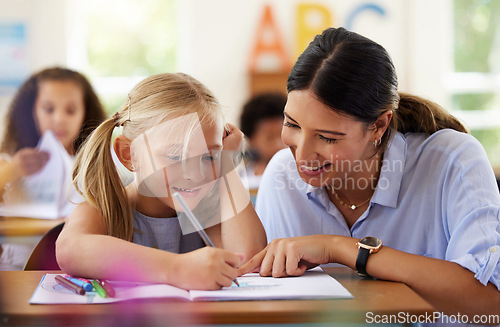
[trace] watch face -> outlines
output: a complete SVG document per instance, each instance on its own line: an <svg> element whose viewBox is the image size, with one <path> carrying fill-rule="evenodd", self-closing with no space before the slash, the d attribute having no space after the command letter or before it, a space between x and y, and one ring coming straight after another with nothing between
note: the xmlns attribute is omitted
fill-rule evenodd
<svg viewBox="0 0 500 327"><path fill-rule="evenodd" d="M359 241L360 243L368 246L376 248L377 247L380 245L381 245L382 241L380 239L373 237L365 237Z"/></svg>

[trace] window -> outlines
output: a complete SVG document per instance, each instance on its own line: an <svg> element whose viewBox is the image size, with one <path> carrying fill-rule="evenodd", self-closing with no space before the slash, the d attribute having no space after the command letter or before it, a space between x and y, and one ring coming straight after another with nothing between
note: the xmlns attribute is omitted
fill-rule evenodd
<svg viewBox="0 0 500 327"><path fill-rule="evenodd" d="M177 63L176 46L177 42L175 0L92 0L82 1L74 0L70 7L70 21L77 20L80 24L70 24L72 38L68 43L69 61L72 66L78 68L90 78L108 113L116 112L124 101L129 90L139 81L152 74L175 71Z"/></svg>
<svg viewBox="0 0 500 327"><path fill-rule="evenodd" d="M482 144L485 148L491 163L495 167L500 167L500 16L500 1L478 0L454 0L454 35L453 48L454 72L450 74L446 81L451 94L453 113L462 118L468 125L472 133Z"/></svg>

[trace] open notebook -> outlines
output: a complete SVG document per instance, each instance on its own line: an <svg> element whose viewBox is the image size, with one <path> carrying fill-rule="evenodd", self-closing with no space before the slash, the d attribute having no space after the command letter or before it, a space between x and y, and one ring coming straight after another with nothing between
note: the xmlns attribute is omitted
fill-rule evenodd
<svg viewBox="0 0 500 327"><path fill-rule="evenodd" d="M315 268L299 277L276 278L268 277L262 277L254 273L238 277L239 287L235 285L214 291L184 290L167 284L151 284L108 281L116 292L116 296L112 298L101 298L94 292L88 292L84 295L78 295L64 288L55 281L55 274L45 274L29 302L33 304L98 303L110 303L136 299L155 298L173 298L190 301L224 301L247 300L274 300L297 299L319 299L352 298L352 294L337 281L326 273L320 268Z"/></svg>
<svg viewBox="0 0 500 327"><path fill-rule="evenodd" d="M71 176L73 165L73 160L55 136L51 131L47 131L41 138L37 147L38 149L49 153L50 157L45 166L38 172L34 174L23 178L13 184L3 195L3 201L0 205L0 215L47 219L55 219L68 216L75 204L81 201L81 197L71 185L72 181Z"/></svg>

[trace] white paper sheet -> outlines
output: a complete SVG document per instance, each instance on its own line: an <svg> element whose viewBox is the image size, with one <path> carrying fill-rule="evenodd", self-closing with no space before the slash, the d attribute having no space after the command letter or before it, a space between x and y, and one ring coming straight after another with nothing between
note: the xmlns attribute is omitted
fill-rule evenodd
<svg viewBox="0 0 500 327"><path fill-rule="evenodd" d="M247 274L238 278L240 288L235 285L214 291L199 291L195 290L187 291L167 284L151 284L109 281L110 285L115 289L116 296L112 298L101 298L94 292L88 292L84 295L78 295L66 289L55 280L55 274L46 274L28 303L35 304L90 303L107 303L146 298L172 298L196 301L224 301L247 300L275 300L352 298L352 294L337 281L318 267L299 277L276 278L268 277L262 277L257 274Z"/></svg>

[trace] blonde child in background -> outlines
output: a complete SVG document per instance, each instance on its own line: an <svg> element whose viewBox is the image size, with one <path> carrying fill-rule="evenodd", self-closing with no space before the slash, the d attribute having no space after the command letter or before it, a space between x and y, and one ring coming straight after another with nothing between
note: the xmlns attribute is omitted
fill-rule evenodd
<svg viewBox="0 0 500 327"><path fill-rule="evenodd" d="M133 88L120 111L99 126L89 138L78 157L74 173L76 187L87 199L73 211L57 241L57 259L61 268L68 274L85 277L164 283L187 289L214 289L230 285L237 274L237 267L266 245L265 232L248 198L242 195L239 178L234 178L232 162L221 151L238 152L242 146L243 134L233 126L225 124L219 104L210 91L193 77L179 73L154 75L146 79ZM171 197L174 192L178 192L200 219L216 247L205 247L201 238L180 219L183 214ZM120 181L111 153L112 130L120 126L124 127L122 133L114 141L113 148L120 162L136 175L135 181L125 188ZM217 222L216 215L227 216ZM236 208L233 215L227 214Z"/></svg>
<svg viewBox="0 0 500 327"><path fill-rule="evenodd" d="M74 156L83 141L105 118L105 113L101 104L89 81L81 73L65 68L55 67L42 70L28 78L19 89L9 107L4 122L2 141L0 148L0 196L16 187L16 182L24 177L32 175L41 170L49 159L48 153L37 150L36 147L42 135L47 131L52 131L58 140L64 147L70 156ZM18 270L22 269L32 247L10 244L2 244L0 248L0 270ZM70 188L69 184L63 188Z"/></svg>

